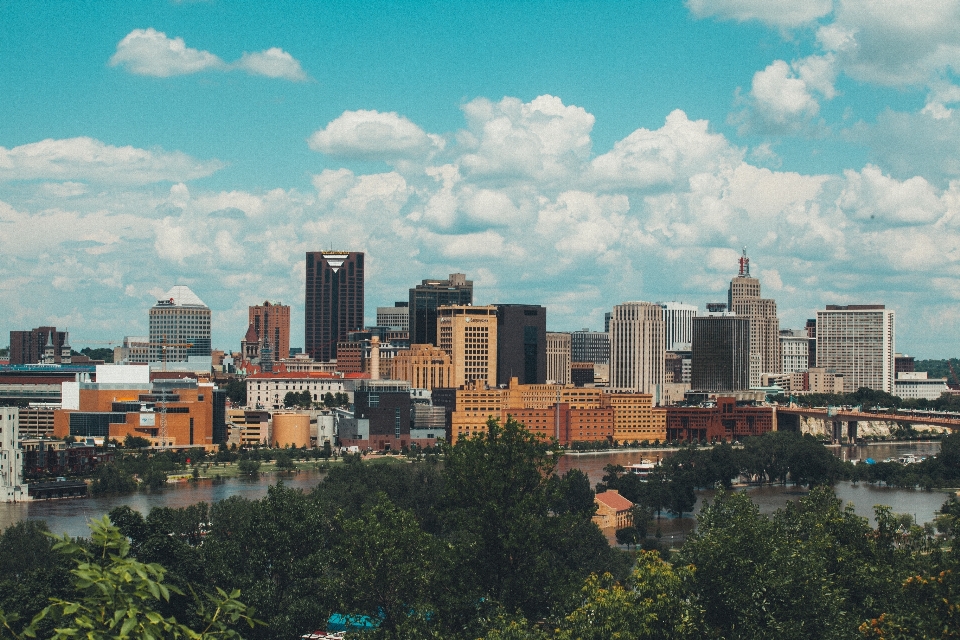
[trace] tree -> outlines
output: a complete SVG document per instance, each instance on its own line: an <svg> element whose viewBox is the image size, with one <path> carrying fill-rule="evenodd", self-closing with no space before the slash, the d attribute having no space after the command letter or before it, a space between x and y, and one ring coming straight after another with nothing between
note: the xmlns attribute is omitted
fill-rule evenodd
<svg viewBox="0 0 960 640"><path fill-rule="evenodd" d="M586 511L580 510L560 514L551 512L551 482L560 452L556 443L541 439L511 417L502 425L496 420L488 421L486 433L462 440L446 450L444 491L439 504L443 537L453 544L454 570L444 573L451 583L448 589L475 618L477 601L500 606L507 612L520 612L528 619L541 619L556 603L573 595L590 572L610 570L621 575L625 567L619 563L620 554L610 548Z"/></svg>
<svg viewBox="0 0 960 640"><path fill-rule="evenodd" d="M640 552L636 566L629 580L621 586L610 574L589 576L577 600L578 606L561 621L554 637L558 640L605 640L609 638L627 638L641 640L681 640L685 638L699 638L698 612L692 607L686 585L692 577L692 569L684 567L677 569L660 559L656 552Z"/></svg>
<svg viewBox="0 0 960 640"><path fill-rule="evenodd" d="M129 434L127 434L124 440L123 447L127 449L142 449L150 446L150 442L149 439Z"/></svg>
<svg viewBox="0 0 960 640"><path fill-rule="evenodd" d="M95 495L130 493L136 490L137 484L131 475L119 467L117 463L108 463L97 468L90 486L90 494Z"/></svg>
<svg viewBox="0 0 960 640"><path fill-rule="evenodd" d="M254 627L253 612L239 600L239 591L229 592L218 589L215 595L195 598L195 611L203 622L196 630L179 623L175 617L162 615L156 611L157 604L168 601L177 590L165 583L165 569L158 564L145 564L129 557L130 546L126 538L105 518L91 522L91 543L89 548L74 541L65 534L52 548L75 560L75 566L72 570L74 597L54 598L52 603L37 614L20 636L11 627L11 617L0 613L0 623L16 637L35 637L40 626L48 618L57 624L51 639L64 640L81 636L93 640L113 638L187 638L201 640L241 637L235 628L242 623Z"/></svg>
<svg viewBox="0 0 960 640"><path fill-rule="evenodd" d="M261 464L258 460L247 459L238 461L237 467L240 474L252 476L253 475L258 475Z"/></svg>

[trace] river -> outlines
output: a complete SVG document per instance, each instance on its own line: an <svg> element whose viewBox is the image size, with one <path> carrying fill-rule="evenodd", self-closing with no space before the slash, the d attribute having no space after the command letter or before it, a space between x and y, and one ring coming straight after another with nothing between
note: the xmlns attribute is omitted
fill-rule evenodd
<svg viewBox="0 0 960 640"><path fill-rule="evenodd" d="M155 507L182 507L201 502L211 503L234 495L255 500L266 495L268 487L279 480L276 475L263 475L258 479L232 478L216 483L211 480L201 480L195 483L182 483L160 491L138 493L129 495L0 504L0 528L5 528L23 519L45 519L51 531L76 536L87 536L89 520L101 517L117 505L127 505L143 514ZM913 514L917 522L929 522L947 497L945 493L898 489L842 482L835 487L836 495L846 503L852 503L858 514L872 519L874 504L888 505L896 513ZM602 479L604 466L611 464L629 465L644 459L651 460L672 455L671 450L631 450L566 455L560 460L559 469L561 473L576 467L583 470L594 485ZM925 443L887 443L854 447L831 447L834 454L846 460L862 460L868 457L878 460L910 454L925 456L939 452L939 442ZM806 494L804 489L791 486L769 486L744 488L759 506L762 513L772 513L789 501ZM683 537L693 529L696 519L688 516L678 520L664 514L653 530L658 527L665 538ZM305 470L296 474L283 476L286 486L309 491L322 480L323 473L315 470ZM714 491L700 491L693 514L698 513L704 501L712 497Z"/></svg>

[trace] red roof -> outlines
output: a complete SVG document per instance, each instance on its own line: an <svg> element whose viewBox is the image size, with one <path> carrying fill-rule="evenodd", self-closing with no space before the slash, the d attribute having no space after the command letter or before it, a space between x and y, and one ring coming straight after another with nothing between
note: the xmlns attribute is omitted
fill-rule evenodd
<svg viewBox="0 0 960 640"><path fill-rule="evenodd" d="M605 492L596 494L595 500L617 511L622 511L627 510L633 507L633 503L622 496L615 490L609 490Z"/></svg>
<svg viewBox="0 0 960 640"><path fill-rule="evenodd" d="M325 372L261 372L250 375L245 379L340 379L341 375Z"/></svg>

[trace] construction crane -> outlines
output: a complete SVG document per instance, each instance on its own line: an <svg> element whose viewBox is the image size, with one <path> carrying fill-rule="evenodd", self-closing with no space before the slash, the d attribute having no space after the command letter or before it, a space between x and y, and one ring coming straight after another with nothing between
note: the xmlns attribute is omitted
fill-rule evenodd
<svg viewBox="0 0 960 640"><path fill-rule="evenodd" d="M147 347L160 347L162 355L162 371L166 373L167 355L167 348L191 348L194 343L170 343L166 342L166 334L163 334L163 342L155 343L151 342L145 343ZM160 405L160 444L161 448L166 448L168 444L167 439L167 404L164 393L161 400L158 404Z"/></svg>

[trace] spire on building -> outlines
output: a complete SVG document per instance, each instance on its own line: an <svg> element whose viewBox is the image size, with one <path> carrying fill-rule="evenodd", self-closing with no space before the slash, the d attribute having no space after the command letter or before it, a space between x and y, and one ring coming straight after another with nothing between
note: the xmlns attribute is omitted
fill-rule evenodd
<svg viewBox="0 0 960 640"><path fill-rule="evenodd" d="M749 277L749 259L747 256L746 248L744 245L742 252L742 256L738 259L739 265L739 277Z"/></svg>

